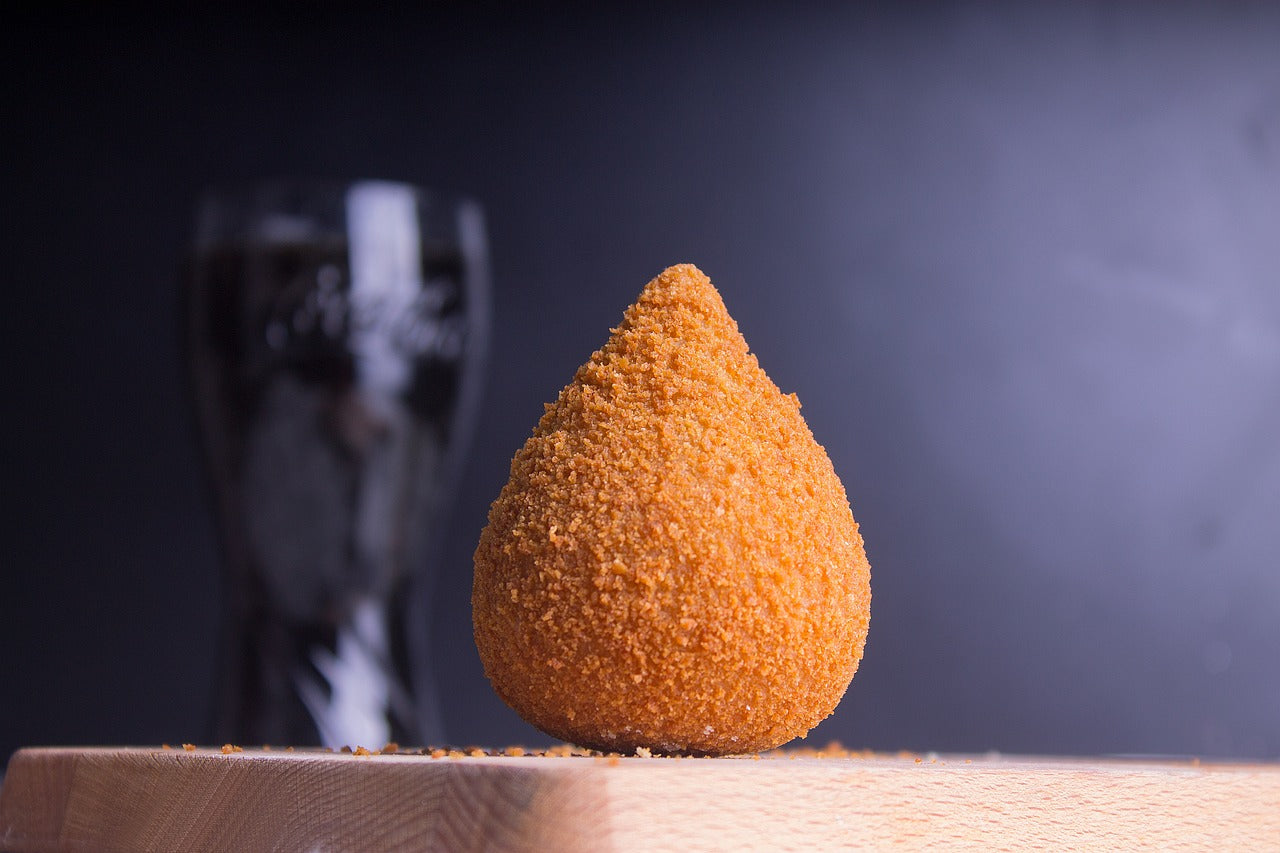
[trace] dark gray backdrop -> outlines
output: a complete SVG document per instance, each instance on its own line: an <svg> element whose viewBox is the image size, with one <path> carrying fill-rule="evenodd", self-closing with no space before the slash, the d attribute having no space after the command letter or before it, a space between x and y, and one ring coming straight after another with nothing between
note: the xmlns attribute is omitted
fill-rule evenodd
<svg viewBox="0 0 1280 853"><path fill-rule="evenodd" d="M217 12L130 11L11 13L3 35L3 430L4 553L0 589L0 752L31 743L148 743L197 739L205 728L219 591L213 531L183 392L173 275L201 186L281 174L390 177L466 192L486 203L493 246L496 331L485 408L441 571L435 636L450 736L456 743L545 743L491 694L469 638L469 554L509 461L540 413L651 276L671 262L694 261L711 275L768 373L803 400L806 417L846 483L873 562L873 622L864 664L840 709L813 737L873 748L1280 757L1280 14L1275 6L1069 3L712 11L658 5L641 11Z"/></svg>

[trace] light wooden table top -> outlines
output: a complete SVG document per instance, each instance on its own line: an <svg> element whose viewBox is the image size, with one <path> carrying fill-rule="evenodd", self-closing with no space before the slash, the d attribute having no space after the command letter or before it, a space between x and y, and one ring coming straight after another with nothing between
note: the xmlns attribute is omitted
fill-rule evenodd
<svg viewBox="0 0 1280 853"><path fill-rule="evenodd" d="M898 755L708 759L652 758L368 755L250 750L225 754L216 749L45 748L20 750L11 760L0 798L0 849L17 851L106 849L153 850L564 850L924 848L1023 849L1034 847L1112 850L1120 848L1280 850L1280 765L1166 761Z"/></svg>

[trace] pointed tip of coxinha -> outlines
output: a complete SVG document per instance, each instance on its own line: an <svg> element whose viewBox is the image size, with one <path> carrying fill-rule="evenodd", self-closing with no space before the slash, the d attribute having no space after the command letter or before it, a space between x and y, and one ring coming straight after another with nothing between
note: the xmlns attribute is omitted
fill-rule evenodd
<svg viewBox="0 0 1280 853"><path fill-rule="evenodd" d="M473 611L477 648L496 692L529 722L558 738L606 751L633 752L638 746L665 753L714 755L770 749L805 733L834 710L861 660L869 619L869 564L842 485L802 418L795 396L782 394L760 368L708 277L691 264L668 267L647 285L608 340L577 372L512 461L510 480L494 503L475 555Z"/></svg>
<svg viewBox="0 0 1280 853"><path fill-rule="evenodd" d="M720 294L706 275L692 263L669 266L645 286L635 303L625 311L622 325L615 332L638 328L650 328L681 336L690 341L719 335L732 340L735 350L746 352L747 348L735 322L728 312Z"/></svg>
<svg viewBox="0 0 1280 853"><path fill-rule="evenodd" d="M667 268L644 287L635 303L628 307L619 326L611 330L609 341L583 365L550 410L573 405L574 398L582 394L584 384L612 395L622 388L649 392L660 404L684 389L706 395L710 390L733 393L734 388L709 387L706 381L710 373L723 373L722 381L734 376L742 384L767 386L770 391L780 393L760 368L711 279L693 264L678 264ZM667 419L698 414L698 407L683 409L663 404L658 411ZM731 402L721 394L714 394L703 403Z"/></svg>
<svg viewBox="0 0 1280 853"><path fill-rule="evenodd" d="M729 319L722 299L709 277L693 264L676 264L665 269L644 287L635 304L628 309L627 315L648 310L674 306L682 306L703 312L711 316L722 316Z"/></svg>

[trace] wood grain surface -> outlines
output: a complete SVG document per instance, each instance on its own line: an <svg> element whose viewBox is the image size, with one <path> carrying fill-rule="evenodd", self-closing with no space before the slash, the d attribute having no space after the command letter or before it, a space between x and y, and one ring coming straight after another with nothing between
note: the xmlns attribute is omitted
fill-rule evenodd
<svg viewBox="0 0 1280 853"><path fill-rule="evenodd" d="M944 756L786 757L718 759L558 757L443 757L246 750L225 755L218 749L38 748L14 753L0 795L0 847L6 851L93 850L691 850L880 848L1024 849L1034 847L1112 850L1122 848L1280 850L1280 765Z"/></svg>

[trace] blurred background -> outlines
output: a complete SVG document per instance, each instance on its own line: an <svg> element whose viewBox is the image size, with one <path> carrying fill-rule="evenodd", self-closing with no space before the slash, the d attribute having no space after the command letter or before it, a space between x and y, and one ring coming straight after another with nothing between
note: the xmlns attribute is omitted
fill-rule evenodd
<svg viewBox="0 0 1280 853"><path fill-rule="evenodd" d="M394 178L468 194L485 204L492 246L494 327L483 410L440 566L433 636L450 742L546 744L492 694L470 640L470 554L511 459L543 410L652 276L672 262L694 261L712 277L766 371L803 409L847 487L873 563L873 621L864 662L841 707L810 739L880 749L1280 757L1280 50L1280 6L1114 3L709 7L647 3L642 11L447 7L383 13L282 5L241 12L59 7L8 13L3 33L3 332L3 564L0 579L0 753L28 744L197 741L208 726L220 592L217 545L179 346L177 271L202 187L282 175Z"/></svg>

